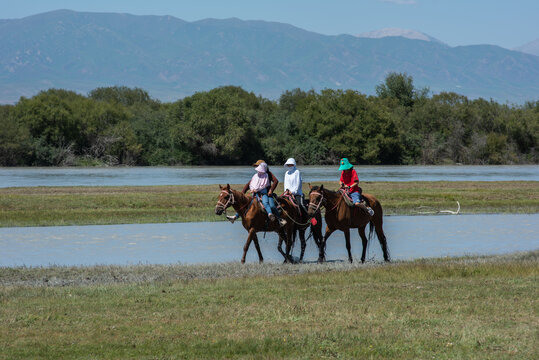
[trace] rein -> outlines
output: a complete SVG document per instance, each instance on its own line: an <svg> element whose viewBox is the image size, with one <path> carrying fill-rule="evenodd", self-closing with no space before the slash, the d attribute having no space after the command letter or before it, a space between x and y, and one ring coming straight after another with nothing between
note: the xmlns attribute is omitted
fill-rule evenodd
<svg viewBox="0 0 539 360"><path fill-rule="evenodd" d="M314 203L309 202L309 209L314 208L316 209L313 211L318 211L322 204L326 199L324 196L324 194L322 192L312 191L311 194L320 195L321 197L321 199L317 205L312 204ZM336 203L334 207L330 210L329 211L331 212L336 209L341 201L344 200L342 196Z"/></svg>
<svg viewBox="0 0 539 360"><path fill-rule="evenodd" d="M311 220L314 216L309 217L308 221L305 223L300 223L294 220L286 210L280 205L278 201L277 200L276 204L279 209L293 222L297 225L300 226L307 226L309 225ZM290 200L289 201L296 207L294 203Z"/></svg>

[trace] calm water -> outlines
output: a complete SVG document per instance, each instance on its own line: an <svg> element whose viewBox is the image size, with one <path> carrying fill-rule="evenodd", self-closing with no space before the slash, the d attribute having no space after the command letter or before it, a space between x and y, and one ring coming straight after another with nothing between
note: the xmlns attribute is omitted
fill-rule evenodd
<svg viewBox="0 0 539 360"><path fill-rule="evenodd" d="M171 185L225 184L242 184L247 182L253 174L253 170L250 166L236 167L210 166L212 167L131 167L109 168L0 168L0 187L61 186L126 186ZM539 181L539 165L515 166L364 166L356 167L360 177L360 181L438 181L442 180L455 181L490 181L525 180ZM340 174L335 166L306 166L301 168L305 182L337 181ZM283 179L285 169L281 166L273 166L272 170L279 179Z"/></svg>
<svg viewBox="0 0 539 360"><path fill-rule="evenodd" d="M184 223L90 226L0 228L0 266L94 265L99 264L157 264L180 263L188 264L236 261L240 260L247 233L239 223L218 222L214 223ZM539 214L525 215L392 216L385 218L384 226L392 259L411 259L427 257L456 256L470 254L498 254L539 249ZM335 232L328 241L328 260L347 260L344 237L341 232ZM276 250L277 234L267 233L265 240L260 232L259 237L265 261L282 262L282 257ZM352 231L352 254L357 261L361 255L361 242L356 231ZM369 248L368 258L382 260L380 247L376 238ZM317 247L310 239L307 246L306 261L317 260ZM253 243L247 255L247 262L259 261ZM294 250L294 255L299 257L299 241Z"/></svg>

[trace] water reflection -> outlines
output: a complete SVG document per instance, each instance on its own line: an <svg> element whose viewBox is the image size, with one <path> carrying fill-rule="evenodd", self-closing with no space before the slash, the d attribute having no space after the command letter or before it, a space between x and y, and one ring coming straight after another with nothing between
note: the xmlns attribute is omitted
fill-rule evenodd
<svg viewBox="0 0 539 360"><path fill-rule="evenodd" d="M214 223L188 223L87 226L4 228L0 228L0 266L94 265L99 264L136 264L141 263L156 264L183 263L187 264L236 261L240 260L247 233L239 223L218 222ZM391 255L395 259L411 259L427 257L454 256L469 254L498 254L539 249L539 214L525 215L394 216L385 218L384 226ZM276 249L277 235L268 233L265 238L259 234L262 251L266 261L279 262L283 259ZM347 259L342 232L335 232L328 241L328 260ZM361 242L355 230L352 234L352 254L357 261L361 254ZM307 247L306 261L317 260L317 246L310 240ZM380 247L376 239L369 248L369 258L382 259ZM256 251L253 244L246 259L250 262L258 262ZM295 245L295 255L299 254L299 244Z"/></svg>
<svg viewBox="0 0 539 360"><path fill-rule="evenodd" d="M231 167L213 166L211 167L131 167L109 168L0 168L0 187L59 186L122 186L177 185L222 184L243 184L253 175L253 169L247 166L239 167ZM539 181L539 166L533 165L521 166L363 166L357 167L361 181L493 181L524 180ZM306 166L301 168L305 182L335 181L340 176L336 166ZM285 170L280 166L273 166L272 169L278 178L282 180Z"/></svg>

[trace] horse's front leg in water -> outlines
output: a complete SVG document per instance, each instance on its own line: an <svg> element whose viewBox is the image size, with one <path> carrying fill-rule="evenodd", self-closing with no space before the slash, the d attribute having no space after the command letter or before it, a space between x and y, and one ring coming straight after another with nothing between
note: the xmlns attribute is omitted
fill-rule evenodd
<svg viewBox="0 0 539 360"><path fill-rule="evenodd" d="M286 263L287 256L286 258L286 255L282 248L282 244L284 240L283 236L278 232L278 235L279 239L277 248L279 252L284 258Z"/></svg>
<svg viewBox="0 0 539 360"><path fill-rule="evenodd" d="M256 232L254 228L251 228L249 231L248 237L243 249L244 250L242 259L241 260L241 264L245 263L246 255L249 248L251 242L253 238L253 236L256 236Z"/></svg>
<svg viewBox="0 0 539 360"><path fill-rule="evenodd" d="M325 234L323 238L320 242L319 251L319 255L318 262L320 263L325 262L326 258L325 257L325 251L327 240L331 234L335 231L334 229L330 229L329 226L326 226L326 230Z"/></svg>
<svg viewBox="0 0 539 360"><path fill-rule="evenodd" d="M304 255L306 247L305 233L305 229L299 229L299 234L301 245L301 250L299 262L303 262Z"/></svg>
<svg viewBox="0 0 539 360"><path fill-rule="evenodd" d="M292 225L285 234L282 235L286 236L286 251L285 262L295 263L294 262L293 258L291 255L292 246L293 242L292 236L294 230Z"/></svg>

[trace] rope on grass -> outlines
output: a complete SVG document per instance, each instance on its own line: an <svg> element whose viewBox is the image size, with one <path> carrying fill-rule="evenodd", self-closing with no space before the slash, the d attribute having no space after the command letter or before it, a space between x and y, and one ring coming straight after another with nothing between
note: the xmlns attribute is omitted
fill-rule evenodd
<svg viewBox="0 0 539 360"><path fill-rule="evenodd" d="M457 202L457 209L456 211L448 210L442 210L422 211L416 211L417 214L445 214L458 215L460 211L460 205L459 201L455 201ZM424 209L433 208L431 207L425 206L421 206L417 208L420 209Z"/></svg>

